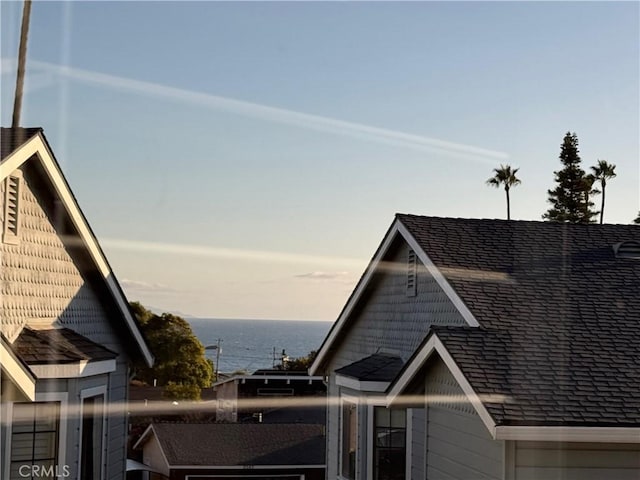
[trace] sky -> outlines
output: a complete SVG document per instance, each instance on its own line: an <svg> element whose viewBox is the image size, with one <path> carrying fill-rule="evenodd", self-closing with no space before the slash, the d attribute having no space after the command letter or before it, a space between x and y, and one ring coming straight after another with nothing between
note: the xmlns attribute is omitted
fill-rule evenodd
<svg viewBox="0 0 640 480"><path fill-rule="evenodd" d="M149 307L201 317L314 320L335 320L397 212L464 218L506 218L505 192L485 185L494 168L505 163L517 168L522 184L511 191L511 214L513 219L538 220L549 207L546 190L553 188L561 142L567 131L577 132L584 169L603 159L616 164L617 177L607 183L605 223L630 223L640 211L640 11L638 2L76 2L33 2L22 125L42 128L127 297ZM0 88L2 126L10 126L22 3L3 0L0 4L2 74Z"/></svg>

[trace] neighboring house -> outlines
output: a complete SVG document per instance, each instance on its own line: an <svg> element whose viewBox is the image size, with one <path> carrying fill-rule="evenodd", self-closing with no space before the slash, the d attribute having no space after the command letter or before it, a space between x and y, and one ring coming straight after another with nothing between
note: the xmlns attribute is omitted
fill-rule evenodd
<svg viewBox="0 0 640 480"><path fill-rule="evenodd" d="M325 375L328 383L327 479L640 479L640 227L632 225L579 225L542 222L458 219L397 215L371 262L323 344L310 370L313 375Z"/></svg>
<svg viewBox="0 0 640 480"><path fill-rule="evenodd" d="M309 400L309 406L324 409L326 397L326 387L321 376L312 377L308 375L306 371L270 370L256 370L252 375L239 375L214 383L217 399L216 417L218 421L236 422L245 420L252 417L260 418L277 404L279 399L283 397L315 397ZM312 423L304 419L303 423ZM316 412L311 413L317 418Z"/></svg>
<svg viewBox="0 0 640 480"><path fill-rule="evenodd" d="M175 480L205 479L209 480L230 479L292 480L323 480L325 476L325 448L324 425L286 424L213 424L165 423L150 425L133 448L143 449L143 462L153 470Z"/></svg>
<svg viewBox="0 0 640 480"><path fill-rule="evenodd" d="M1 378L0 409L0 477L7 479L38 478L123 479L125 474L127 429L126 402L131 362L136 361L152 365L153 359L110 267L75 199L45 138L41 129L6 129L1 130L0 213L2 220L0 251L1 258L0 349Z"/></svg>

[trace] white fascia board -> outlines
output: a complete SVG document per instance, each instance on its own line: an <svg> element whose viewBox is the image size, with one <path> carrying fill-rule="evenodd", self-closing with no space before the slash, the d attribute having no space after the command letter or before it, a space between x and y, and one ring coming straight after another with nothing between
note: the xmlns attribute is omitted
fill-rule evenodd
<svg viewBox="0 0 640 480"><path fill-rule="evenodd" d="M494 439L496 438L495 434L496 426L493 419L450 354L437 336L433 334L405 369L402 374L393 384L391 389L387 395L387 406L398 403L404 391L410 382L419 372L435 351L443 361L449 370L467 398L483 422L485 426Z"/></svg>
<svg viewBox="0 0 640 480"><path fill-rule="evenodd" d="M9 377L11 381L26 397L29 401L35 401L35 391L36 379L33 372L21 362L15 356L5 343L3 339L0 343L0 364L3 372Z"/></svg>
<svg viewBox="0 0 640 480"><path fill-rule="evenodd" d="M142 434L135 444L132 447L134 450L138 448L147 441L147 437L152 433L153 429L153 424L150 424Z"/></svg>
<svg viewBox="0 0 640 480"><path fill-rule="evenodd" d="M357 379L338 374L336 376L336 385L363 392L379 392L377 393L385 392L389 386L389 382L375 381L361 381Z"/></svg>
<svg viewBox="0 0 640 480"><path fill-rule="evenodd" d="M414 238L402 223L398 222L398 231L404 238L438 284L457 309L469 326L478 327L480 324L441 272Z"/></svg>
<svg viewBox="0 0 640 480"><path fill-rule="evenodd" d="M316 373L334 342L341 332L352 310L359 301L369 282L388 251L391 244L398 234L402 236L424 265L470 327L478 327L479 323L463 301L433 262L404 225L396 218L382 242L375 256L367 267L366 271L340 315L309 370L312 375Z"/></svg>
<svg viewBox="0 0 640 480"><path fill-rule="evenodd" d="M134 320L129 310L128 304L99 245L77 203L52 153L47 146L41 133L38 133L10 154L0 165L0 181L3 180L35 154L40 161L67 213L77 230L82 241L112 294L129 328L141 351L146 362L149 367L153 365L154 358Z"/></svg>
<svg viewBox="0 0 640 480"><path fill-rule="evenodd" d="M330 331L327 338L323 344L314 361L309 369L310 374L314 375L323 363L328 352L341 332L354 307L358 304L360 298L366 289L372 277L375 273L379 265L389 249L398 232L399 220L395 219L377 251L374 257L370 262L352 294L337 320L334 326Z"/></svg>
<svg viewBox="0 0 640 480"><path fill-rule="evenodd" d="M640 428L634 427L587 427L543 426L497 426L495 429L495 439L500 440L565 442L622 443L640 443Z"/></svg>
<svg viewBox="0 0 640 480"><path fill-rule="evenodd" d="M64 364L54 364L32 365L29 366L36 376L40 379L71 378L82 378L110 373L116 370L116 359L110 359L101 361L93 362L84 361Z"/></svg>

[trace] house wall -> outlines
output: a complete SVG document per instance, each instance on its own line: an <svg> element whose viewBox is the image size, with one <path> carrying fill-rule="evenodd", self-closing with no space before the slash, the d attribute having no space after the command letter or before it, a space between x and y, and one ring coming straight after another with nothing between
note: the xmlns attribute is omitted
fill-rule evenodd
<svg viewBox="0 0 640 480"><path fill-rule="evenodd" d="M401 356L406 361L423 340L431 325L464 325L466 322L423 264L418 261L416 296L407 296L407 260L410 248L403 240L397 240L389 252L381 271L371 283L368 290L361 299L360 304L352 313L351 324L326 369L329 379L328 385L327 432L327 479L337 478L338 472L340 445L340 388L336 384L335 370L379 351L383 351ZM362 422L359 431L362 446L360 459L366 451L366 422ZM424 442L413 435L414 448L424 450ZM416 409L416 423L420 418L420 409ZM416 473L425 468L415 464Z"/></svg>
<svg viewBox="0 0 640 480"><path fill-rule="evenodd" d="M90 264L76 254L72 255L60 238L62 228L56 208L62 208L38 182L37 176L27 167L28 163L21 169L23 176L20 192L19 211L20 230L19 243L15 245L0 242L0 329L10 341L14 341L24 325L44 328L54 326L62 326L73 330L107 348L119 353L116 370L102 381L108 386L108 397L112 413L109 418L107 434L108 443L107 478L118 480L125 475L127 423L125 406L128 386L128 359L119 336L112 325L111 303L100 299L106 294L99 290L98 283L88 282ZM78 430L69 427L67 437L70 447L78 449ZM5 183L0 181L0 214L4 218ZM69 403L79 402L79 397L71 384ZM37 389L53 388L49 382L38 381Z"/></svg>
<svg viewBox="0 0 640 480"><path fill-rule="evenodd" d="M504 441L493 440L484 424L444 363L438 359L426 370L425 390L426 410L426 446L427 458L426 471L428 480L447 479L503 479L503 469Z"/></svg>
<svg viewBox="0 0 640 480"><path fill-rule="evenodd" d="M418 259L416 296L407 296L407 260L410 248L403 240L397 240L382 266L382 272L378 274L361 300L359 308L354 311L350 320L352 327L345 333L340 346L332 360L330 367L332 371L361 359L379 350L398 354L406 360L417 348L431 325L465 325L465 321L454 305L422 263Z"/></svg>
<svg viewBox="0 0 640 480"><path fill-rule="evenodd" d="M234 381L230 381L216 387L216 397L217 401L216 418L218 421L237 422L237 410L238 386L235 380Z"/></svg>
<svg viewBox="0 0 640 480"><path fill-rule="evenodd" d="M415 408L411 410L411 422L409 426L411 429L411 439L410 450L411 460L409 465L410 471L410 479L415 480L426 479L426 444L425 440L426 436L426 409L422 408Z"/></svg>
<svg viewBox="0 0 640 480"><path fill-rule="evenodd" d="M155 471L159 472L169 477L170 471L163 454L158 440L155 434L150 434L148 439L143 448L143 463L149 466Z"/></svg>
<svg viewBox="0 0 640 480"><path fill-rule="evenodd" d="M543 478L547 480L598 480L602 479L617 480L637 480L640 476L640 444L634 444L534 442L517 441L513 450L514 460L513 470L507 478L518 480L531 480Z"/></svg>

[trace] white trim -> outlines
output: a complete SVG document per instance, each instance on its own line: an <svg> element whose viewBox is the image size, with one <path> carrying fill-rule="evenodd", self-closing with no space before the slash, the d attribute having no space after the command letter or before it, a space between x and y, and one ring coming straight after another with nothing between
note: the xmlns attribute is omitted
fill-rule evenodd
<svg viewBox="0 0 640 480"><path fill-rule="evenodd" d="M6 434L6 439L0 439L5 441L5 454L6 464L4 468L4 478L10 478L11 452L13 409L14 403L56 402L60 403L58 422L58 452L57 465L67 465L66 451L67 435L68 392L38 392L32 402L9 402L6 404L7 423Z"/></svg>
<svg viewBox="0 0 640 480"><path fill-rule="evenodd" d="M467 399L475 409L491 435L495 440L496 434L495 435L496 425L492 418L464 375L438 337L434 334L429 339L425 345L421 348L405 369L400 377L393 383L392 387L387 396L388 405L398 402L404 390L435 351L438 354L454 377L456 381L466 395Z"/></svg>
<svg viewBox="0 0 640 480"><path fill-rule="evenodd" d="M40 379L73 378L82 378L110 373L116 370L116 359L110 359L94 362L90 362L85 360L74 363L66 364L54 364L32 365L29 366L36 376Z"/></svg>
<svg viewBox="0 0 640 480"><path fill-rule="evenodd" d="M539 441L562 442L584 442L607 443L640 443L640 428L636 427L575 427L553 426L499 426L495 428L495 434L494 438L498 440L516 440Z"/></svg>
<svg viewBox="0 0 640 480"><path fill-rule="evenodd" d="M356 286L354 291L347 302L339 316L334 326L329 332L314 361L309 369L311 375L315 374L319 368L333 343L340 332L351 312L359 300L366 288L371 278L389 249L398 231L397 227L399 220L395 219L373 258L367 267L362 277Z"/></svg>
<svg viewBox="0 0 640 480"><path fill-rule="evenodd" d="M104 480L106 477L106 451L108 446L107 423L107 418L105 406L109 403L107 397L108 391L106 384L101 386L80 390L80 400L79 409L80 413L79 420L78 449L77 474L79 479L82 469L82 447L83 431L84 399L102 395L103 399L101 411L102 421L101 450L100 470L101 474L100 479L93 480Z"/></svg>
<svg viewBox="0 0 640 480"><path fill-rule="evenodd" d="M338 432L338 466L337 477L341 480L350 480L342 475L343 449L344 447L343 443L344 439L343 434L344 417L343 419L344 405L345 403L349 403L355 405L356 443L356 449L354 461L354 478L358 479L359 470L358 466L359 454L359 443L360 437L359 433L360 417L360 398L349 394L340 393Z"/></svg>
<svg viewBox="0 0 640 480"><path fill-rule="evenodd" d="M29 401L35 401L35 388L36 380L33 374L14 354L10 348L5 342L3 337L0 343L0 364L2 369L8 376L11 381L25 396Z"/></svg>
<svg viewBox="0 0 640 480"><path fill-rule="evenodd" d="M127 302L99 245L77 203L74 198L68 185L41 133L38 133L16 149L0 163L0 181L2 181L35 154L38 158L50 180L67 213L78 232L83 243L101 274L122 314L128 327L129 332L134 338L148 367L153 364L153 356L143 338L129 309Z"/></svg>
<svg viewBox="0 0 640 480"><path fill-rule="evenodd" d="M469 326L478 327L479 323L463 301L455 291L438 268L433 262L411 234L400 221L397 230L409 245L415 252L434 279L442 289L447 296L452 302Z"/></svg>
<svg viewBox="0 0 640 480"><path fill-rule="evenodd" d="M340 333L352 311L365 291L372 277L375 273L397 235L401 235L415 253L470 327L478 327L479 323L463 301L419 244L397 217L385 236L374 257L367 267L362 277L321 347L309 371L312 375L316 373L324 361L336 339L340 337Z"/></svg>
<svg viewBox="0 0 640 480"><path fill-rule="evenodd" d="M146 442L146 438L153 430L153 424L150 424L141 435L134 445L133 445L132 449L135 450L142 446ZM155 436L155 432L153 432L154 434Z"/></svg>
<svg viewBox="0 0 640 480"><path fill-rule="evenodd" d="M363 381L350 377L338 374L336 374L336 385L363 392L374 392L378 393L385 392L389 386L389 382L373 381Z"/></svg>
<svg viewBox="0 0 640 480"><path fill-rule="evenodd" d="M405 447L406 451L405 466L405 480L412 480L411 476L412 472L412 457L413 425L413 408L406 408L406 416L405 420L406 424L406 432Z"/></svg>

